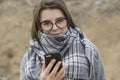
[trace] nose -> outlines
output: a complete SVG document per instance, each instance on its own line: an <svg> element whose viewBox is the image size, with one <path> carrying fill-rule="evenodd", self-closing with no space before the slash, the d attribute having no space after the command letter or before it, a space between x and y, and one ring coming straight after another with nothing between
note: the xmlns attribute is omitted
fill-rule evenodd
<svg viewBox="0 0 120 80"><path fill-rule="evenodd" d="M56 30L59 29L55 23L54 22L52 30Z"/></svg>

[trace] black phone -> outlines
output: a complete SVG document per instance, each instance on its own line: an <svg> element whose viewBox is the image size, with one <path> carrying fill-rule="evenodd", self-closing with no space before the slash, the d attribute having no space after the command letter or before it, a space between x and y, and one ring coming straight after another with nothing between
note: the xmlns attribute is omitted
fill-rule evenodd
<svg viewBox="0 0 120 80"><path fill-rule="evenodd" d="M54 68L58 61L61 61L61 54L57 53L53 53L55 54L45 54L45 62L47 67L48 65L52 59L55 59L56 61L51 70L50 69L50 73ZM62 62L58 70L59 71L62 67Z"/></svg>

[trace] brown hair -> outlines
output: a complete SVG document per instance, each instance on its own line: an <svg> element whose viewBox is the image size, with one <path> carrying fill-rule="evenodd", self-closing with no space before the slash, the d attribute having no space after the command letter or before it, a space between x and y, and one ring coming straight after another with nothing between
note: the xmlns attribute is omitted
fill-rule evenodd
<svg viewBox="0 0 120 80"><path fill-rule="evenodd" d="M61 0L38 0L34 8L33 13L33 19L31 31L31 36L33 40L37 40L39 43L38 34L38 30L42 31L42 29L40 27L40 14L42 10L49 9L60 9L63 13L65 16L66 18L67 16L68 26L69 27L75 28L73 27L75 27L75 23L74 23L72 18L69 12L65 3Z"/></svg>

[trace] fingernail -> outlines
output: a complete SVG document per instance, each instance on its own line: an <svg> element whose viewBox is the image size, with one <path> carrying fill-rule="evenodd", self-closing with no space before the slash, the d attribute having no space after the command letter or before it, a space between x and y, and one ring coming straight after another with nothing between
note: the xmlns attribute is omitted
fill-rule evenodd
<svg viewBox="0 0 120 80"><path fill-rule="evenodd" d="M44 63L44 61L42 61L42 66Z"/></svg>
<svg viewBox="0 0 120 80"><path fill-rule="evenodd" d="M60 64L61 64L61 61L57 62Z"/></svg>
<svg viewBox="0 0 120 80"><path fill-rule="evenodd" d="M51 60L55 62L57 60L53 59Z"/></svg>

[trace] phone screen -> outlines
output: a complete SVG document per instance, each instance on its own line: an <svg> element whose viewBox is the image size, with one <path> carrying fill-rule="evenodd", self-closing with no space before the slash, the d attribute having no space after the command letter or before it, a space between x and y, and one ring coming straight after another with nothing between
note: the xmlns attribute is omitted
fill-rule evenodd
<svg viewBox="0 0 120 80"><path fill-rule="evenodd" d="M52 59L56 59L56 61L51 70L49 71L51 72L59 60L60 62L61 60L61 55L59 53L56 53L52 54L46 54L45 57L45 62L47 67L48 65ZM61 64L58 70L58 71L62 68L62 64Z"/></svg>

